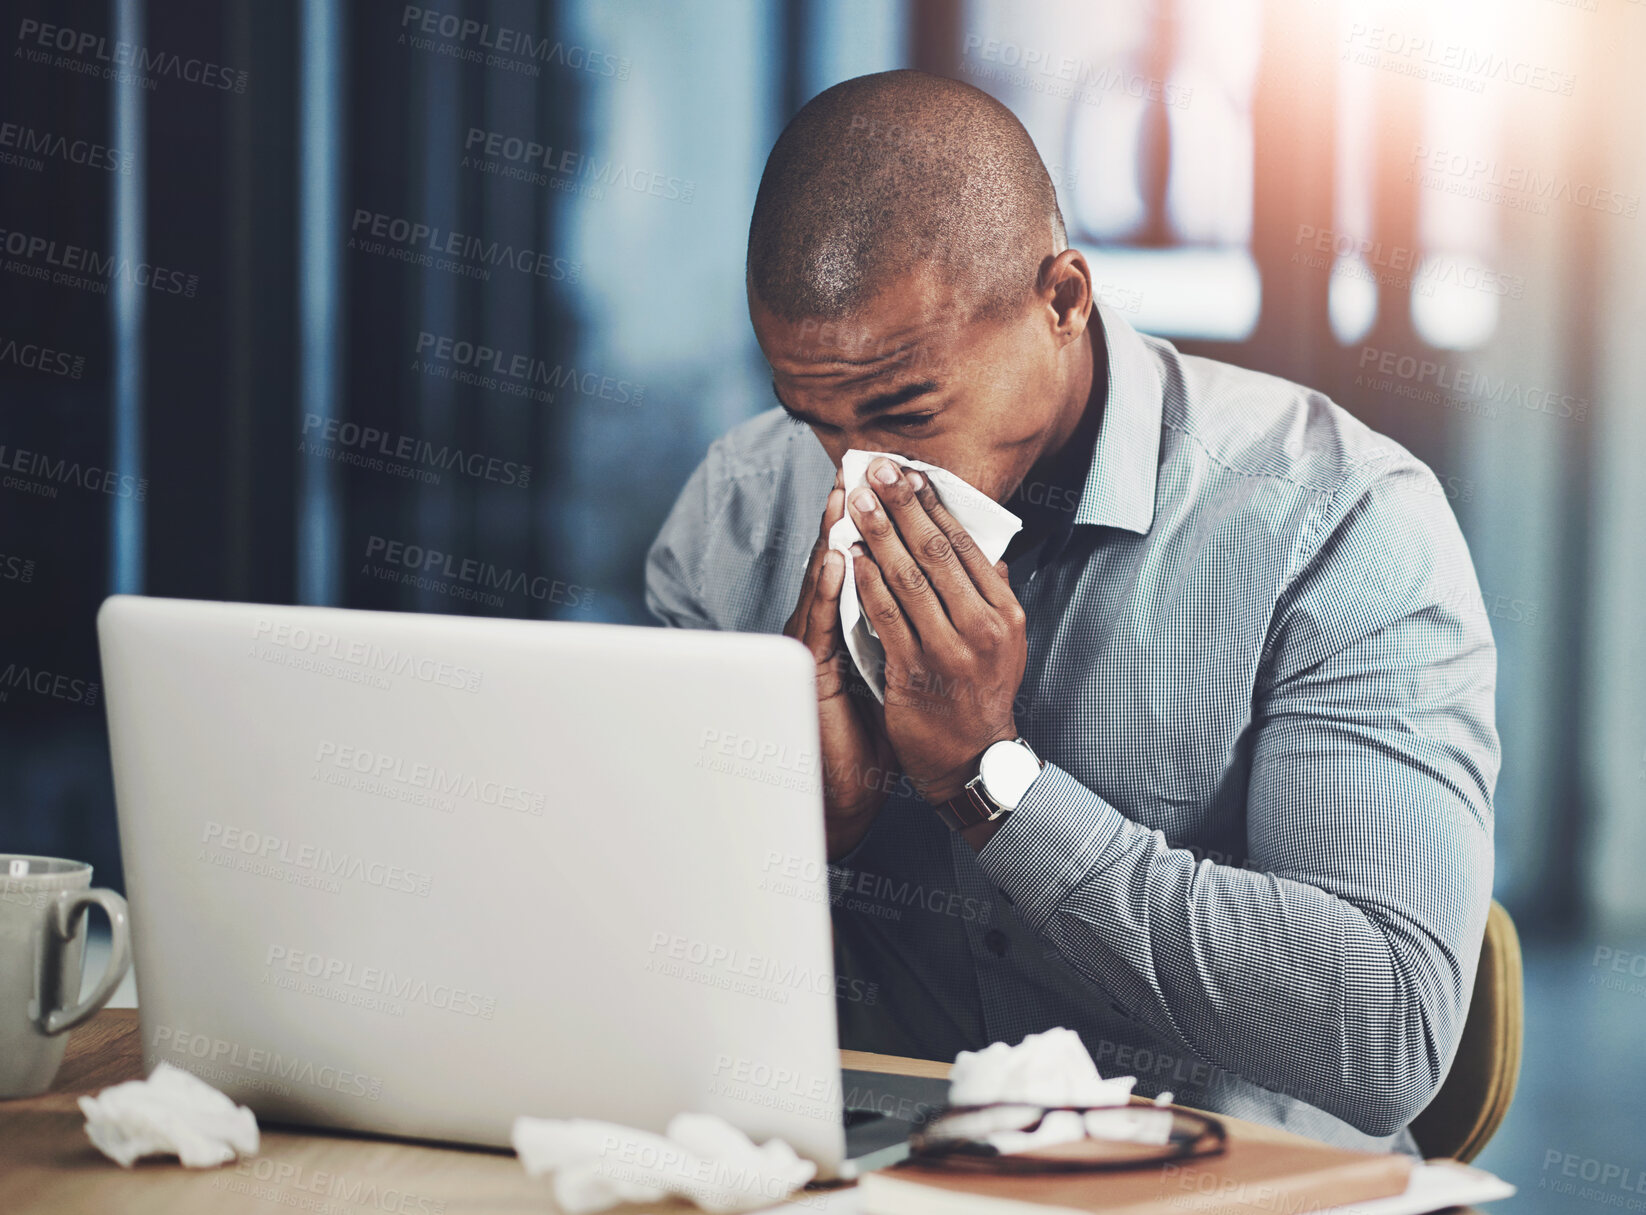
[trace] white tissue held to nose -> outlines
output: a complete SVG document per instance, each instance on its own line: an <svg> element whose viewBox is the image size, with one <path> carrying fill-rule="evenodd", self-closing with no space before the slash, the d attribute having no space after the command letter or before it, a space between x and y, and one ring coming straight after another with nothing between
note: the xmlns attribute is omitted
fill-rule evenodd
<svg viewBox="0 0 1646 1215"><path fill-rule="evenodd" d="M957 475L926 462L909 459L892 453L851 449L843 455L841 465L843 486L847 495L867 483L867 468L876 457L885 457L901 467L925 472L940 502L960 526L965 529L991 564L999 560L1013 537L1022 527L1021 519ZM863 539L849 509L829 532L828 547L844 554L846 569L840 597L840 624L848 652L876 698L884 702L885 652L871 623L864 615L857 596L851 545Z"/></svg>
<svg viewBox="0 0 1646 1215"><path fill-rule="evenodd" d="M145 1080L132 1080L103 1089L95 1096L78 1098L78 1105L86 1117L86 1134L100 1151L124 1167L130 1167L139 1156L174 1153L185 1167L210 1168L258 1152L259 1134L254 1114L191 1073L162 1060Z"/></svg>
<svg viewBox="0 0 1646 1215"><path fill-rule="evenodd" d="M681 1113L671 1120L663 1136L598 1120L517 1117L510 1140L529 1175L551 1174L554 1200L565 1215L585 1215L625 1202L657 1202L672 1194L684 1197L706 1211L721 1215L776 1205L813 1178L815 1164L801 1159L785 1141L775 1138L759 1146L721 1117L698 1113Z"/></svg>

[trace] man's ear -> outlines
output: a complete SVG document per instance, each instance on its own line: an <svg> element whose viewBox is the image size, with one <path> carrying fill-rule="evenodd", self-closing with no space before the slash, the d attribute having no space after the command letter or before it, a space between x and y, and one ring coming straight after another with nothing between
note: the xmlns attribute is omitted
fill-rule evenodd
<svg viewBox="0 0 1646 1215"><path fill-rule="evenodd" d="M1074 340L1084 334L1094 302L1094 292L1089 265L1078 250L1070 248L1042 260L1037 283L1037 290L1047 310L1048 323L1052 324L1059 340L1063 342Z"/></svg>

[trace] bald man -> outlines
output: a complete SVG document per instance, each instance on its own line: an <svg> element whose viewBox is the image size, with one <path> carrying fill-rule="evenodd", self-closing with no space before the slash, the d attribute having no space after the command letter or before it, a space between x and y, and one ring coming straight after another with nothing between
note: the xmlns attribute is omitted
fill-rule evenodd
<svg viewBox="0 0 1646 1215"><path fill-rule="evenodd" d="M1050 178L1025 130L998 101L961 83L905 70L849 80L812 99L774 145L754 205L746 263L750 314L779 405L717 439L686 485L647 558L647 605L669 626L787 633L815 657L838 969L878 987L878 1000L840 1003L842 1045L939 1059L1062 1024L1078 1031L1104 1074L1137 1074L1138 1091L1278 1125L1336 1144L1417 1153L1407 1125L1434 1095L1454 1056L1472 988L1492 884L1492 795L1501 756L1494 724L1495 648L1466 546L1435 475L1409 452L1308 388L1176 351L1096 301L1091 266L1068 242ZM848 448L888 451L955 471L1026 521L1001 562L991 565L921 477L880 459L848 500L838 470ZM865 537L852 562L856 590L886 649L882 708L843 649L839 612L845 562L823 540L846 511Z"/></svg>

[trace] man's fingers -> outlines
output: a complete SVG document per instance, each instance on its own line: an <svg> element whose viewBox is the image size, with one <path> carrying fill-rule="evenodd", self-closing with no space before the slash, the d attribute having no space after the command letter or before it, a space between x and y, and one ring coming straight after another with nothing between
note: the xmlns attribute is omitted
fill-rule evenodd
<svg viewBox="0 0 1646 1215"><path fill-rule="evenodd" d="M839 598L844 579L845 558L837 550L825 550L821 563L808 617L807 635L820 640L839 641Z"/></svg>
<svg viewBox="0 0 1646 1215"><path fill-rule="evenodd" d="M826 546L829 532L833 525L844 515L844 491L837 476L837 483L828 496L820 524L819 543Z"/></svg>
<svg viewBox="0 0 1646 1215"><path fill-rule="evenodd" d="M877 568L877 583L888 588L895 607L899 607L926 644L941 646L956 634L932 581L905 546L884 506L867 487L856 489L850 496L849 509Z"/></svg>
<svg viewBox="0 0 1646 1215"><path fill-rule="evenodd" d="M845 512L845 495L843 489L831 489L821 521L819 538L814 549L808 572L807 595L816 594L817 580L823 568L823 562L828 549L829 533Z"/></svg>
<svg viewBox="0 0 1646 1215"><path fill-rule="evenodd" d="M808 557L796 608L785 628L785 632L802 637L809 603L814 595L827 546L828 535L833 526L844 514L844 492L837 485L828 497L820 522L818 537Z"/></svg>
<svg viewBox="0 0 1646 1215"><path fill-rule="evenodd" d="M920 504L934 524L947 538L957 558L985 600L995 608L1004 608L1016 599L1010 589L1005 561L991 564L982 550L966 530L959 524L942 504L927 478L917 493Z"/></svg>
<svg viewBox="0 0 1646 1215"><path fill-rule="evenodd" d="M855 545L853 568L859 600L864 613L872 623L888 657L888 664L895 662L907 669L918 666L919 641L902 606L887 586L877 562L861 545Z"/></svg>
<svg viewBox="0 0 1646 1215"><path fill-rule="evenodd" d="M845 495L842 489L837 488L830 491L820 523L819 535L812 552L808 567L806 589L809 594L815 586L817 577L821 569L823 554L827 551L829 534L835 524L845 513Z"/></svg>
<svg viewBox="0 0 1646 1215"><path fill-rule="evenodd" d="M929 480L917 470L905 470L895 483L878 485L879 495L907 549L935 586L941 601L957 632L964 636L978 628L991 608L959 557L955 547L956 542L976 551L976 545L963 529L958 530L954 541L934 522L918 490L929 490ZM892 467L889 461L877 461L871 475L880 467ZM926 501L936 502L935 496L927 492Z"/></svg>
<svg viewBox="0 0 1646 1215"><path fill-rule="evenodd" d="M812 653L820 667L837 658L843 646L839 617L839 598L844 579L844 556L837 551L827 550L823 556L814 593L811 600L800 638Z"/></svg>

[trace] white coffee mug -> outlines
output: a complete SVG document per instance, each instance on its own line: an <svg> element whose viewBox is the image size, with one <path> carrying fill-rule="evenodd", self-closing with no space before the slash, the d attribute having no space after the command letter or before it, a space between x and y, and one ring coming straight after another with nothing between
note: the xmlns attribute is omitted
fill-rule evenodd
<svg viewBox="0 0 1646 1215"><path fill-rule="evenodd" d="M92 865L72 860L0 853L0 1099L32 1096L49 1090L64 1057L68 1030L84 1022L107 1003L130 967L129 925L125 899L109 889L90 889ZM112 949L106 970L89 996L79 1002L89 905L98 904L111 920Z"/></svg>

